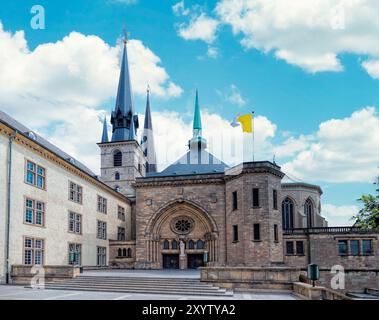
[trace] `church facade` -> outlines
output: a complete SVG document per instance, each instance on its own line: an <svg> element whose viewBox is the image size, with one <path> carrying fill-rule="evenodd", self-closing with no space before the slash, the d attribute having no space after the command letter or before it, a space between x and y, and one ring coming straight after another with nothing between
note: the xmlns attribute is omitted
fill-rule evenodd
<svg viewBox="0 0 379 320"><path fill-rule="evenodd" d="M374 231L364 232L349 228L328 228L327 222L321 215L321 187L312 184L282 182L284 174L276 163L268 161L245 162L231 167L207 151L206 133L202 131L201 111L198 93L196 91L192 137L188 142L188 151L176 162L158 173L157 169L149 91L148 90L142 141L137 141L137 131L140 126L133 104L128 63L127 46L125 42L115 108L111 114L112 136L108 137L108 124L104 118L103 132L99 146L101 157L100 177L93 173L81 163L4 113L0 113L0 216L1 222L0 257L0 282L10 282L13 268L19 266L75 266L147 269L189 269L201 267L263 267L288 266L305 268L307 264L316 261L326 269L337 263L344 264L351 268L379 268L378 235Z"/></svg>

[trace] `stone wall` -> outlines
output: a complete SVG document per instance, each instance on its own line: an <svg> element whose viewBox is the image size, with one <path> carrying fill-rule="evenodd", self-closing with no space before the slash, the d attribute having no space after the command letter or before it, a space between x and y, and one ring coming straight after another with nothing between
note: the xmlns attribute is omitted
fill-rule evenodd
<svg viewBox="0 0 379 320"><path fill-rule="evenodd" d="M335 265L340 265L347 269L379 269L379 246L378 242L379 232L371 231L373 232L326 232L303 234L285 234L283 238L283 249L285 256L284 260L287 265L300 267L304 267L309 263L316 263L322 268L330 268ZM357 240L361 242L364 239L368 239L372 240L373 250L372 255L364 255L360 254L355 256L351 255L341 256L338 251L338 240ZM304 256L292 255L286 255L286 241L303 241L304 245Z"/></svg>
<svg viewBox="0 0 379 320"><path fill-rule="evenodd" d="M348 297L342 293L323 287L317 286L313 287L312 285L304 283L298 282L297 282L293 284L293 290L294 294L299 296L304 299L304 298L310 300L350 300L352 299Z"/></svg>
<svg viewBox="0 0 379 320"><path fill-rule="evenodd" d="M376 288L379 287L379 254L378 239L379 233L374 231L368 232L360 231L352 231L348 232L349 228L334 228L335 232L330 228L328 228L329 232L321 232L312 231L307 234L285 234L283 238L283 249L285 254L284 258L285 264L289 266L300 267L305 271L308 264L314 263L320 266L320 279L318 283L328 288L332 288L331 283L331 279L337 274L331 272L332 268L343 268L345 276L345 288L340 292L351 291L356 291L361 292L366 288L372 287ZM357 240L361 241L364 239L372 239L373 249L372 255L347 255L343 256L339 255L338 244L338 240ZM303 241L304 245L304 255L286 255L286 241Z"/></svg>
<svg viewBox="0 0 379 320"><path fill-rule="evenodd" d="M171 239L177 237L170 229L171 220L177 216L183 214L193 219L196 227L189 234L185 235L185 239L203 239L207 236L208 245L212 244L219 263L225 263L225 187L222 180L218 175L203 176L155 178L146 178L142 180L137 180L136 187L136 268L162 268L162 246L165 238ZM166 217L167 210L170 210L171 215ZM167 219L163 224L162 219Z"/></svg>
<svg viewBox="0 0 379 320"><path fill-rule="evenodd" d="M0 133L0 222L1 220L0 227L0 283L5 282L6 256L6 249L5 245L6 241L7 205L7 192L6 194L7 186L7 169L8 147L8 137Z"/></svg>
<svg viewBox="0 0 379 320"><path fill-rule="evenodd" d="M134 195L135 191L132 187L132 185L137 177L142 177L146 175L146 162L147 160L137 141L124 141L122 142L117 142L103 143L99 144L101 151L101 180L113 188L119 187L120 192L129 196ZM114 166L114 156L115 151L121 151L122 155L122 165L118 167ZM115 174L120 173L120 180L115 180Z"/></svg>
<svg viewBox="0 0 379 320"><path fill-rule="evenodd" d="M292 290L292 283L299 281L301 270L298 268L274 267L207 267L205 268L201 268L201 281L205 282L209 282L225 288L236 289L259 289L282 290Z"/></svg>
<svg viewBox="0 0 379 320"><path fill-rule="evenodd" d="M135 241L119 241L109 240L109 266L114 267L130 269L134 268L136 254L135 245Z"/></svg>
<svg viewBox="0 0 379 320"><path fill-rule="evenodd" d="M281 177L278 170L277 175L259 170L255 168L249 168L246 164L246 167L241 175L234 177L230 175L226 177L226 196L227 252L227 266L234 266L242 265L249 266L268 266L274 263L283 263L282 238L282 223L279 205L280 183ZM253 207L253 188L259 188L259 207ZM253 230L254 224L259 224L260 234L260 240L255 240ZM278 205L277 209L273 209L273 192L274 188L278 193ZM238 225L239 235L238 241L233 241L233 225ZM238 202L238 206L237 210L233 210L233 201L232 196L233 192L237 192ZM277 242L274 238L274 225L277 225L278 235Z"/></svg>
<svg viewBox="0 0 379 320"><path fill-rule="evenodd" d="M206 239L211 265L246 266L267 266L279 264L283 264L282 233L280 206L280 182L283 175L278 166L268 162L243 163L229 170L225 174L210 174L185 176L151 177L137 179L135 186L136 190L136 268L162 268L162 242L165 238L176 237L170 229L170 221L182 212L187 212L194 220L198 227L188 234L184 239ZM258 188L260 201L259 206L253 208L252 196L253 188ZM253 236L253 224L260 224L260 238L255 240ZM278 206L274 210L273 201L273 190L277 190L278 198ZM237 192L237 209L233 209L233 192ZM233 238L234 226L238 226L238 237L237 241ZM155 226L162 221L158 219L167 219L166 223L161 225L158 230ZM275 240L274 226L277 226L278 236ZM165 217L167 210L171 210L170 217Z"/></svg>
<svg viewBox="0 0 379 320"><path fill-rule="evenodd" d="M38 279L46 282L55 281L61 281L73 278L80 274L80 267L64 266L44 266L43 271L36 269L32 266L18 265L12 265L11 272L12 284L21 285L28 285L35 284L36 279Z"/></svg>
<svg viewBox="0 0 379 320"><path fill-rule="evenodd" d="M363 292L367 288L379 288L379 269L344 269L344 286L339 289L335 288L335 291L343 293L346 292ZM328 288L332 288L332 278L336 276L336 273L332 273L330 269L320 269L320 280L316 282Z"/></svg>

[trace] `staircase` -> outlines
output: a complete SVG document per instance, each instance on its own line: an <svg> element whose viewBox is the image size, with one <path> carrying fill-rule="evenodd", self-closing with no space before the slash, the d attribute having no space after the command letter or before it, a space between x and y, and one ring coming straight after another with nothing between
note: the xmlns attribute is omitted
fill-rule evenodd
<svg viewBox="0 0 379 320"><path fill-rule="evenodd" d="M91 276L81 275L77 277L69 280L57 282L51 282L45 283L45 289L64 290L87 291L110 292L120 292L146 294L175 295L213 296L225 296L223 297L233 296L233 293L212 285L212 284L203 283L198 279L176 278L140 277L128 277L106 276Z"/></svg>
<svg viewBox="0 0 379 320"><path fill-rule="evenodd" d="M347 292L346 295L354 299L359 300L379 300L379 289L371 288L366 288L363 293Z"/></svg>

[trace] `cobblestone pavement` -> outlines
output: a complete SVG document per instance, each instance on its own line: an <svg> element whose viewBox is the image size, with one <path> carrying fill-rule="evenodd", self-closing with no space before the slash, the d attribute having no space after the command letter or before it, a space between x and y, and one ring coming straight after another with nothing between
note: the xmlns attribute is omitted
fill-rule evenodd
<svg viewBox="0 0 379 320"><path fill-rule="evenodd" d="M21 286L0 285L0 300L221 300L225 299L232 300L296 300L297 298L289 292L277 293L262 293L240 292L235 293L232 297L218 297L194 296L164 295L144 294L122 293L99 292L81 291L55 290L32 289Z"/></svg>

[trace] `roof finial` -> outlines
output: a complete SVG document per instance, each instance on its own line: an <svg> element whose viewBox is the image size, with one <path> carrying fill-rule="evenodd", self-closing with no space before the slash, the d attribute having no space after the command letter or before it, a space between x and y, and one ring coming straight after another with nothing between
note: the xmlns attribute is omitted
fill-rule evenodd
<svg viewBox="0 0 379 320"><path fill-rule="evenodd" d="M108 143L109 141L108 134L108 130L106 116L105 114L103 120L102 118L103 126L102 138L101 142L104 143Z"/></svg>
<svg viewBox="0 0 379 320"><path fill-rule="evenodd" d="M124 26L123 30L124 36L123 43L126 44L127 44L128 40L128 37L126 27Z"/></svg>
<svg viewBox="0 0 379 320"><path fill-rule="evenodd" d="M147 88L147 94L150 94L151 88L150 90L150 86L148 83Z"/></svg>

